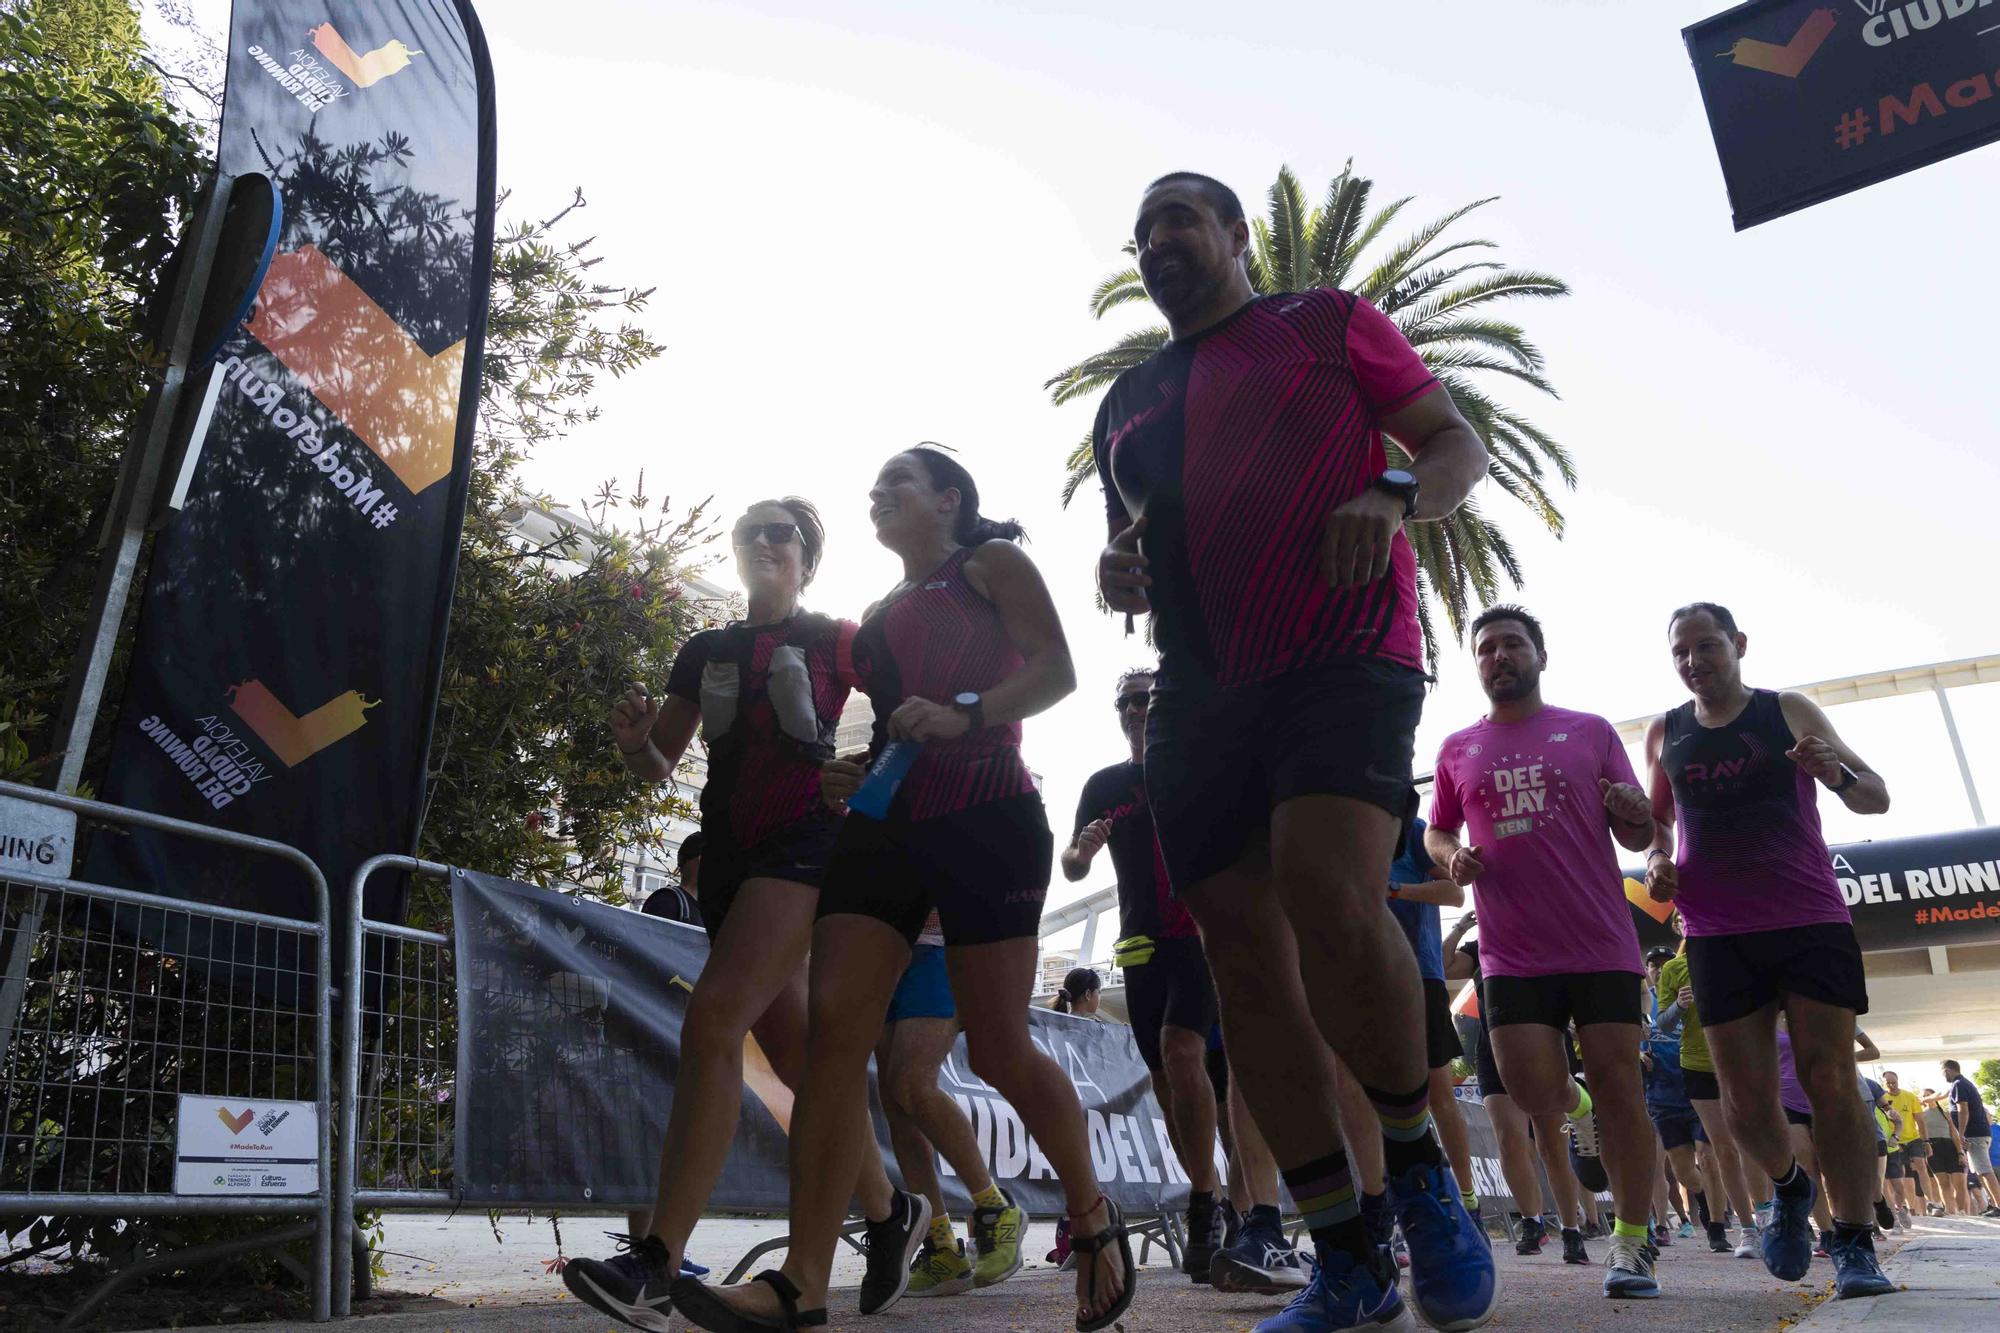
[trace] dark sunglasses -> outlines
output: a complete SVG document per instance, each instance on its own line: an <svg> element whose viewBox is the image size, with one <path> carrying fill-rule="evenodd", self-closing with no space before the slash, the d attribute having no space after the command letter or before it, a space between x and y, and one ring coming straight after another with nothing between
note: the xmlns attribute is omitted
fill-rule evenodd
<svg viewBox="0 0 2000 1333"><path fill-rule="evenodd" d="M1118 695L1114 705L1115 709L1121 713L1132 711L1143 711L1148 707L1149 695L1142 693L1132 693Z"/></svg>
<svg viewBox="0 0 2000 1333"><path fill-rule="evenodd" d="M732 532L732 546L739 548L753 546L760 535L772 546L787 545L799 536L799 526L794 522L772 522L767 523L745 523L737 525Z"/></svg>

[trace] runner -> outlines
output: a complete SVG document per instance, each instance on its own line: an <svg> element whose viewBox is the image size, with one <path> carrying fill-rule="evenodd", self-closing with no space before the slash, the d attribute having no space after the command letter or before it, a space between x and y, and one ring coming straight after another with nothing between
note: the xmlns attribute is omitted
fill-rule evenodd
<svg viewBox="0 0 2000 1333"><path fill-rule="evenodd" d="M883 1032L876 1051L879 1087L891 1141L906 1186L930 1201L932 1222L912 1265L908 1293L912 1297L946 1296L1002 1283L1020 1270L1025 1216L1009 1195L992 1181L969 1120L939 1085L940 1071L955 1042L958 1027L937 912L933 911L914 945L912 959L891 998ZM942 1154L971 1197L974 1261L967 1260L964 1243L956 1238L943 1196L932 1151Z"/></svg>
<svg viewBox="0 0 2000 1333"><path fill-rule="evenodd" d="M1946 1108L1946 1097L1927 1087L1924 1091L1924 1126L1931 1148L1930 1168L1933 1176L1939 1183L1940 1201L1948 1214L1961 1216L1970 1214L1970 1200L1966 1182L1962 1139L1952 1116Z"/></svg>
<svg viewBox="0 0 2000 1333"><path fill-rule="evenodd" d="M1896 1112L1898 1123L1897 1141L1891 1152L1888 1176L1902 1222L1908 1228L1920 1197L1929 1204L1936 1196L1928 1168L1929 1144L1924 1135L1922 1099L1915 1090L1901 1086L1898 1073L1893 1070L1882 1073L1891 1108Z"/></svg>
<svg viewBox="0 0 2000 1333"><path fill-rule="evenodd" d="M1245 1105L1239 1082L1230 1076L1226 1051L1220 1051L1222 1059L1210 1062L1211 1076L1223 1088L1230 1145L1232 1202L1240 1196L1245 1203L1238 1235L1227 1238L1211 1267L1211 1281L1218 1291L1272 1295L1296 1293L1308 1284L1307 1265L1285 1233L1281 1215L1278 1168L1267 1141Z"/></svg>
<svg viewBox="0 0 2000 1333"><path fill-rule="evenodd" d="M1484 446L1391 320L1357 296L1329 289L1259 298L1247 279L1248 226L1235 193L1210 177L1175 172L1146 189L1133 233L1138 271L1174 338L1106 392L1094 430L1095 457L1107 499L1110 541L1098 560L1099 589L1113 611L1151 613L1162 657L1149 711L1146 780L1170 880L1199 923L1216 983L1235 1076L1311 1229L1321 1262L1313 1283L1263 1333L1394 1324L1402 1298L1363 1226L1337 1119L1329 1045L1362 1079L1383 1133L1391 1196L1411 1252L1414 1303L1433 1325L1470 1329L1490 1317L1497 1294L1490 1251L1462 1202L1433 1130L1423 1053L1422 990L1412 958L1383 901L1382 880L1412 805L1412 747L1425 689L1415 561L1403 524L1448 516L1488 470ZM1412 461L1392 467L1381 438L1386 431Z"/></svg>
<svg viewBox="0 0 2000 1333"><path fill-rule="evenodd" d="M1831 788L1855 814L1879 813L1889 806L1886 785L1840 738L1819 707L1800 693L1751 689L1743 683L1740 663L1749 643L1726 608L1699 602L1673 612L1668 629L1674 664L1694 698L1650 724L1646 742L1659 840L1648 851L1647 887L1657 901L1677 900L1686 925L1689 969L1732 1130L1747 1156L1773 1180L1772 1217L1759 1238L1764 1264L1780 1280L1799 1280L1809 1272L1814 1244L1809 1220L1818 1189L1796 1160L1777 1094L1776 1012L1783 1007L1814 1119L1812 1137L1831 1185L1837 1294L1844 1298L1893 1292L1875 1257L1870 1220L1876 1173L1866 1111L1856 1099L1855 1020L1868 1006L1861 954L1819 823L1816 783ZM1682 837L1676 859L1672 822L1677 816Z"/></svg>
<svg viewBox="0 0 2000 1333"><path fill-rule="evenodd" d="M680 881L678 885L666 885L650 894L640 909L645 914L694 926L702 925L699 901L699 869L705 840L698 830L684 839L677 850L677 861Z"/></svg>
<svg viewBox="0 0 2000 1333"><path fill-rule="evenodd" d="M1051 1000L1051 1008L1058 1012L1100 1023L1099 1012L1101 1004L1102 976L1094 969L1086 967L1075 967L1068 972L1063 983Z"/></svg>
<svg viewBox="0 0 2000 1333"><path fill-rule="evenodd" d="M669 781L699 725L708 749L709 775L701 795L704 842L699 901L711 953L689 1000L682 1033L681 1064L662 1153L659 1190L646 1235L618 1238L625 1251L608 1261L577 1259L563 1269L569 1291L595 1309L637 1327L665 1331L689 1235L707 1204L736 1131L742 1100L745 1037L752 1034L780 1080L797 1090L806 1058L805 964L815 909L840 820L821 804L819 771L855 677L849 662L856 626L800 609L799 600L822 558L825 530L812 504L791 498L752 505L731 529L738 570L748 597L745 621L691 636L675 659L663 700L636 684L612 707L611 728L627 770L646 781ZM869 1221L869 1265L860 1297L864 1314L888 1308L905 1290L908 1260L925 1230L887 1180L871 1129L851 1126L841 1151L861 1172L855 1187Z"/></svg>
<svg viewBox="0 0 2000 1333"><path fill-rule="evenodd" d="M1956 1060L1944 1060L1941 1067L1948 1084L1952 1120L1964 1146L1963 1154L1968 1180L1975 1176L1982 1180L1988 1205L1983 1211L1985 1217L2000 1217L2000 1176L1996 1176L1992 1153L1992 1131L1990 1119L1979 1090L1970 1080L1964 1077Z"/></svg>
<svg viewBox="0 0 2000 1333"><path fill-rule="evenodd" d="M981 518L974 479L944 451L924 445L890 457L868 495L878 540L903 560L905 578L868 614L855 640L855 664L873 704L877 758L895 741L922 745L881 820L855 813L840 831L813 935L810 1046L791 1136L791 1243L783 1268L721 1293L684 1281L675 1292L690 1321L708 1330L791 1329L822 1324L829 1274L855 1172L848 1144L867 1129L866 1062L893 990L930 911L939 911L951 981L973 1071L1013 1105L1061 1180L1077 1254L1076 1327L1084 1333L1116 1322L1134 1298L1136 1269L1120 1212L1098 1189L1082 1108L1069 1077L1032 1042L1028 1022L1040 918L1055 850L1035 780L1020 757L1021 722L1071 693L1075 679L1062 628L1041 577L1017 544L1020 526ZM823 766L823 798L842 804L864 784L860 766L835 759ZM928 1227L928 1204L919 1199L920 1232Z"/></svg>
<svg viewBox="0 0 2000 1333"><path fill-rule="evenodd" d="M1436 760L1428 850L1459 885L1473 888L1481 923L1481 963L1494 1053L1511 1095L1530 1113L1560 1112L1579 1122L1596 1108L1616 1210L1604 1283L1606 1297L1651 1299L1660 1293L1649 1248L1652 1187L1657 1168L1656 1136L1647 1114L1639 1060L1643 966L1613 840L1635 852L1650 846L1656 833L1651 808L1613 727L1600 717L1544 704L1540 681L1548 660L1540 621L1520 607L1499 604L1481 613L1472 623L1472 648L1490 708L1487 718L1446 738ZM1589 1093L1571 1077L1563 1033L1574 1020Z"/></svg>
<svg viewBox="0 0 2000 1333"><path fill-rule="evenodd" d="M1665 1163L1670 1163L1675 1177L1691 1197L1689 1202L1699 1208L1702 1190L1694 1136L1700 1124L1687 1094L1681 1059L1682 1039L1678 1014L1669 1016L1671 998L1662 995L1661 975L1675 953L1662 945L1648 950L1645 959L1652 991L1650 1025L1641 1051L1647 1108L1664 1154L1660 1192L1663 1199L1669 1193L1664 1176ZM1659 1231L1664 1231L1667 1219L1664 1205L1655 1209ZM1693 1219L1684 1205L1684 1223ZM1656 1234L1656 1242L1666 1244L1666 1237Z"/></svg>
<svg viewBox="0 0 2000 1333"><path fill-rule="evenodd" d="M1537 1157L1550 1183L1564 1262L1583 1266L1591 1263L1584 1241L1583 1192L1564 1151L1566 1118L1557 1112L1529 1117L1507 1092L1492 1051L1490 1032L1485 1022L1485 981L1479 966L1479 942L1463 939L1477 924L1476 911L1463 913L1444 942L1448 981L1473 980L1480 1015L1474 1062L1480 1094L1498 1141L1503 1176L1521 1219L1514 1250L1523 1257L1539 1254L1548 1239Z"/></svg>
<svg viewBox="0 0 2000 1333"><path fill-rule="evenodd" d="M1166 1116L1175 1150L1190 1180L1183 1269L1198 1285L1210 1282L1210 1267L1220 1245L1223 1220L1213 1150L1217 1134L1215 1090L1206 1067L1206 1038L1217 1019L1215 993L1194 920L1172 896L1159 850L1144 784L1145 721L1154 672L1142 669L1127 671L1117 682L1114 705L1131 757L1100 770L1085 783L1078 805L1072 839L1058 860L1067 881L1082 881L1097 853L1108 846L1119 897L1120 937L1114 945L1114 960L1123 970L1127 1006L1138 1050L1152 1076L1152 1086Z"/></svg>
<svg viewBox="0 0 2000 1333"><path fill-rule="evenodd" d="M1662 967L1658 988L1671 999L1661 1021L1680 1024L1680 1051L1684 1088L1697 1116L1696 1134L1704 1195L1709 1214L1705 1224L1711 1251L1731 1253L1727 1218L1732 1210L1742 1233L1733 1253L1740 1258L1758 1258L1761 1248L1750 1175L1722 1111L1719 1086L1689 979L1684 923L1676 910L1671 918L1674 930L1684 938L1675 956Z"/></svg>

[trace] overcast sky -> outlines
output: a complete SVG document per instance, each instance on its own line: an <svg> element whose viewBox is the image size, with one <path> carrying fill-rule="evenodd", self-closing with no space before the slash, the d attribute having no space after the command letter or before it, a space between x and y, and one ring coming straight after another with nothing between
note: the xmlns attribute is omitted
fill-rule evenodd
<svg viewBox="0 0 2000 1333"><path fill-rule="evenodd" d="M1581 475L1560 542L1489 484L1479 498L1516 539L1528 571L1524 599L1549 627L1549 700L1621 720L1683 700L1665 649L1665 612L1697 597L1728 602L1751 637L1750 680L1770 687L1995 652L1994 252L2000 149L1988 148L1736 235L1679 27L1725 5L1705 3L1121 4L480 0L498 88L500 178L519 217L550 213L581 185L605 280L658 288L645 325L669 350L644 371L600 390L601 419L532 461L528 479L570 504L613 475L690 500L713 494L722 518L777 490L812 497L829 518L830 548L810 604L851 617L899 576L867 526L865 488L883 457L921 438L953 444L981 482L988 513L1022 518L1064 616L1082 686L1028 729L1027 749L1063 833L1083 779L1122 751L1109 703L1116 674L1146 654L1092 607L1091 566L1105 534L1096 491L1061 509L1062 458L1089 427L1093 404L1051 408L1042 381L1148 317L1092 322L1086 299L1119 257L1142 184L1170 168L1217 174L1257 208L1282 162L1319 194L1350 155L1386 199L1414 193L1409 225L1483 195L1501 196L1466 225L1510 263L1561 275L1574 296L1505 310L1545 352L1560 401L1509 390L1509 399L1569 446ZM1869 821L1822 802L1835 840L1942 831L1971 821L1933 700L1923 697L1839 708L1833 721L1890 783L1895 808ZM1418 737L1419 767L1484 705L1465 653L1450 651ZM1988 807L2000 812L2000 689L1985 685L1952 696Z"/></svg>

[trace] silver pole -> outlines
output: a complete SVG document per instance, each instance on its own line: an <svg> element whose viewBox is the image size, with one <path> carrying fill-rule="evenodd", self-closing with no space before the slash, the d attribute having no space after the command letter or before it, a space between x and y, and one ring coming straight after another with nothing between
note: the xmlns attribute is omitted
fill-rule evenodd
<svg viewBox="0 0 2000 1333"><path fill-rule="evenodd" d="M1934 684L1934 689L1941 711L1944 723L1976 825L1984 827L1987 823L1949 701L1946 689L1942 684Z"/></svg>
<svg viewBox="0 0 2000 1333"><path fill-rule="evenodd" d="M149 394L125 454L120 480L103 528L102 555L85 634L72 663L58 732L61 761L53 784L56 791L73 794L79 786L85 756L101 703L120 627L146 534L193 352L193 338L220 241L232 179L219 175L190 226L192 249L171 297L166 325L166 362L160 379Z"/></svg>

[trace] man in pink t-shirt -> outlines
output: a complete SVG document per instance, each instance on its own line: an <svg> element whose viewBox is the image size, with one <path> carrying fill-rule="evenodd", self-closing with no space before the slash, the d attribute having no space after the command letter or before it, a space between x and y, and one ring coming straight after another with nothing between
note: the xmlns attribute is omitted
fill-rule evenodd
<svg viewBox="0 0 2000 1333"><path fill-rule="evenodd" d="M1539 681L1547 662L1542 626L1527 610L1503 604L1484 611L1473 623L1473 651L1490 707L1488 717L1446 739L1437 757L1427 850L1455 881L1474 890L1480 926L1485 1019L1506 1089L1529 1115L1562 1112L1576 1123L1581 1153L1590 1138L1586 1119L1595 1108L1617 1212L1604 1286L1607 1297L1657 1297L1648 1226L1657 1144L1645 1106L1639 1058L1643 965L1612 837L1634 852L1644 850L1655 834L1651 805L1612 726L1600 717L1544 704ZM1570 1076L1563 1037L1575 1023L1589 1093Z"/></svg>

